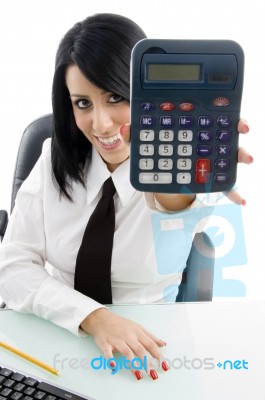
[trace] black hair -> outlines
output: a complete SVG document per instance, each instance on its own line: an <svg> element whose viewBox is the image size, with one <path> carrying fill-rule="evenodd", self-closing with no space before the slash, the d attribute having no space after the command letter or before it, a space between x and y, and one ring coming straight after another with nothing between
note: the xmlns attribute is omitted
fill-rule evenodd
<svg viewBox="0 0 265 400"><path fill-rule="evenodd" d="M90 82L108 92L114 93L125 98L129 101L130 95L130 57L133 46L140 40L146 37L142 29L130 19L116 14L103 13L91 16L82 21L75 24L65 35L61 41L57 50L52 92L52 98L54 125L51 150L53 177L58 185L61 194L72 200L71 191L73 181L77 181L84 185L83 172L85 160L91 155L92 145L76 125L68 90L65 81L65 75L67 66L75 64Z"/></svg>

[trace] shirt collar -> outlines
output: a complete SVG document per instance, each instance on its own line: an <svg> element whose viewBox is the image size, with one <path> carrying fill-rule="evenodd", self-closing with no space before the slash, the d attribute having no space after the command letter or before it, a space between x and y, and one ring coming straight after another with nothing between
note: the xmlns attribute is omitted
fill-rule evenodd
<svg viewBox="0 0 265 400"><path fill-rule="evenodd" d="M132 186L129 179L130 169L130 160L128 159L125 161L111 174L106 165L97 151L93 146L92 151L92 156L89 162L86 181L87 189L87 205L91 204L94 199L98 196L104 182L111 176L117 192L123 207L125 207L136 191Z"/></svg>

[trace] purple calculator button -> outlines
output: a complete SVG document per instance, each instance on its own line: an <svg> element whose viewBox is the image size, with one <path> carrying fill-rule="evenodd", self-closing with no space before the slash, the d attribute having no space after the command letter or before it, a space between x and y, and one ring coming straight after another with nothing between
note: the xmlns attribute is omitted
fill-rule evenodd
<svg viewBox="0 0 265 400"><path fill-rule="evenodd" d="M212 147L209 145L198 145L196 150L198 155L205 156L211 155L212 151Z"/></svg>
<svg viewBox="0 0 265 400"><path fill-rule="evenodd" d="M230 141L231 137L232 137L232 133L229 131L221 130L223 131L218 131L217 134L217 139L222 142L226 142Z"/></svg>
<svg viewBox="0 0 265 400"><path fill-rule="evenodd" d="M232 118L229 116L219 116L217 119L217 123L219 127L228 128L226 127L231 127L232 123Z"/></svg>
<svg viewBox="0 0 265 400"><path fill-rule="evenodd" d="M227 159L223 159L220 158L216 159L215 163L215 167L220 170L228 170L230 165L230 161Z"/></svg>
<svg viewBox="0 0 265 400"><path fill-rule="evenodd" d="M199 131L198 133L198 137L199 141L204 142L208 142L212 140L212 137L213 135L211 131Z"/></svg>
<svg viewBox="0 0 265 400"><path fill-rule="evenodd" d="M179 125L182 127L192 127L193 125L193 121L194 121L192 116L180 116L179 119Z"/></svg>
<svg viewBox="0 0 265 400"><path fill-rule="evenodd" d="M225 145L225 144L223 145L217 145L216 147L216 151L218 155L225 156L229 155L231 151L231 147L229 145Z"/></svg>
<svg viewBox="0 0 265 400"><path fill-rule="evenodd" d="M200 116L198 119L198 125L201 127L205 127L205 128L209 127L213 125L213 117L211 116L207 116L208 115L204 116Z"/></svg>
<svg viewBox="0 0 265 400"><path fill-rule="evenodd" d="M147 127L154 126L156 122L156 118L152 116L144 115L146 116L141 116L140 119L140 123L142 127Z"/></svg>
<svg viewBox="0 0 265 400"><path fill-rule="evenodd" d="M229 178L229 177L228 173L216 173L214 176L214 182L219 184L226 183L228 182Z"/></svg>
<svg viewBox="0 0 265 400"><path fill-rule="evenodd" d="M175 118L172 116L161 116L160 118L160 122L161 126L166 127L171 127L173 126L175 122Z"/></svg>
<svg viewBox="0 0 265 400"><path fill-rule="evenodd" d="M145 102L140 104L142 105L140 106L141 108L142 109L146 111L151 111L155 109L156 108L155 104L154 104L150 102Z"/></svg>

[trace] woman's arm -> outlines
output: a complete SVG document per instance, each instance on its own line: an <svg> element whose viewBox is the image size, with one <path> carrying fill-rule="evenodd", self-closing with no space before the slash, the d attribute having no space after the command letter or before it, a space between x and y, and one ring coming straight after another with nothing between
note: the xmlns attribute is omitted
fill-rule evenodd
<svg viewBox="0 0 265 400"><path fill-rule="evenodd" d="M52 187L53 183L50 171L50 147L47 141L43 148L43 153L28 178L23 184L17 196L16 204L12 214L2 243L0 247L0 296L9 307L19 311L33 313L69 330L76 335L80 334L79 329L80 322L91 312L103 306L75 290L62 279L57 279L49 274L46 268L46 261L52 257L58 261L58 265L63 264L62 260L53 242L58 237L60 242L65 240L64 230L70 229L58 223L58 233L54 232L53 238L47 235L47 226L53 219L53 215L45 216L45 208L51 209L54 204L55 188ZM50 198L49 203L43 200L45 196ZM64 207L62 219L65 219L66 212ZM61 271L57 272L63 274L63 266Z"/></svg>
<svg viewBox="0 0 265 400"><path fill-rule="evenodd" d="M165 210L174 212L175 211L180 211L185 209L189 207L192 203L195 200L196 196L195 194L174 194L158 193L154 193L154 194L156 200Z"/></svg>

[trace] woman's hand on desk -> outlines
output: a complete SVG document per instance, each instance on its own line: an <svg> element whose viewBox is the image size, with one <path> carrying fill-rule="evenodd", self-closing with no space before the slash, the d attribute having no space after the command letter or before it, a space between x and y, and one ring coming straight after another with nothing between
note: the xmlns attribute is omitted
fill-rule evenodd
<svg viewBox="0 0 265 400"><path fill-rule="evenodd" d="M194 194L185 195L183 194L175 194L156 193L155 195L156 199L162 207L169 211L179 211L188 208L191 204L195 198ZM236 190L232 189L232 190L224 194L233 202L239 205L245 205L246 201L242 197ZM243 148L239 147L238 152L238 162L240 163L251 164L253 161L253 157ZM129 145L130 139L130 124L120 126L120 132L123 139L125 143ZM249 132L249 128L248 124L244 119L240 119L238 125L238 133L245 134Z"/></svg>
<svg viewBox="0 0 265 400"><path fill-rule="evenodd" d="M132 361L135 357L140 358L144 363L144 357L150 358L150 356L158 360L161 359L162 355L159 348L166 345L164 341L156 337L140 325L130 320L115 314L104 308L102 308L90 313L81 324L81 328L88 333L92 335L97 345L103 353L106 359L114 358L113 353L119 353L128 360ZM140 370L132 369L131 370L138 380L143 378ZM150 369L150 376L153 380L158 378L157 372L154 369ZM168 369L167 363L162 363L162 367L165 371Z"/></svg>

